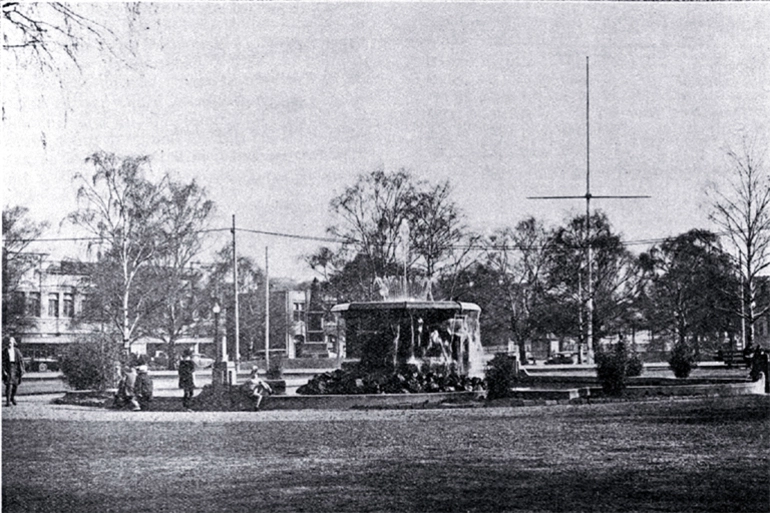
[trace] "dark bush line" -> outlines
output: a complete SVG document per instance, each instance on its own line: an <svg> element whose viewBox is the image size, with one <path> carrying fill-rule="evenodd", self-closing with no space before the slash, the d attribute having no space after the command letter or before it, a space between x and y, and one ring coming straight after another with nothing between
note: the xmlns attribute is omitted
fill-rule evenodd
<svg viewBox="0 0 770 513"><path fill-rule="evenodd" d="M459 375L453 366L439 365L423 365L420 369L417 365L405 364L393 369L369 369L359 363L345 364L341 369L315 376L305 385L298 388L297 393L301 395L339 395L397 393L422 393L468 391L478 391L484 388L484 380Z"/></svg>

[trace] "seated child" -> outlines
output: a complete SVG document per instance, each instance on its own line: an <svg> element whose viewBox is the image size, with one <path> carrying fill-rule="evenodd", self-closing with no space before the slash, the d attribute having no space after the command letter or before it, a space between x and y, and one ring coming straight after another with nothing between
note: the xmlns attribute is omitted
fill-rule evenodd
<svg viewBox="0 0 770 513"><path fill-rule="evenodd" d="M259 376L258 369L257 367L253 367L249 379L244 384L244 388L254 402L255 411L258 411L264 395L266 394L272 393L272 389L269 384L262 380Z"/></svg>
<svg viewBox="0 0 770 513"><path fill-rule="evenodd" d="M130 405L133 410L139 410L140 406L135 397L134 390L137 375L134 368L129 365L124 365L121 370L121 376L114 399L114 408L123 408Z"/></svg>

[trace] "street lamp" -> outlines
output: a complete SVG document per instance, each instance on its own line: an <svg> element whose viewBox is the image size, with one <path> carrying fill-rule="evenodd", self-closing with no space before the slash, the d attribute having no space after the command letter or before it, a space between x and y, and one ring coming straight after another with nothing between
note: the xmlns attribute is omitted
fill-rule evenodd
<svg viewBox="0 0 770 513"><path fill-rule="evenodd" d="M224 384L225 379L224 358L223 349L219 339L218 327L221 308L218 301L215 301L212 307L212 311L214 315L214 342L216 359L212 369L212 384L215 386Z"/></svg>

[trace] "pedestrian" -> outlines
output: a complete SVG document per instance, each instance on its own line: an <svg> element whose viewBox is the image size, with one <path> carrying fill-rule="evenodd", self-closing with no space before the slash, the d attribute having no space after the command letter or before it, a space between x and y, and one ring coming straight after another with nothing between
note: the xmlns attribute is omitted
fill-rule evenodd
<svg viewBox="0 0 770 513"><path fill-rule="evenodd" d="M255 411L259 411L262 400L265 394L272 393L272 389L269 384L262 380L259 376L258 367L254 366L252 370L249 378L244 384L245 389L253 402Z"/></svg>
<svg viewBox="0 0 770 513"><path fill-rule="evenodd" d="M5 386L6 406L17 405L15 397L19 385L25 372L22 353L16 346L16 341L14 337L9 337L4 343L2 359L2 375Z"/></svg>
<svg viewBox="0 0 770 513"><path fill-rule="evenodd" d="M195 366L194 362L192 359L192 350L188 348L184 350L183 354L178 366L179 380L179 388L183 389L183 397L182 402L183 408L187 411L191 411L190 409L191 401L193 397L195 386L194 374Z"/></svg>
<svg viewBox="0 0 770 513"><path fill-rule="evenodd" d="M141 409L144 410L148 409L153 396L153 383L151 378L148 373L148 367L144 362L135 368L137 373L134 389L134 395Z"/></svg>
<svg viewBox="0 0 770 513"><path fill-rule="evenodd" d="M135 411L140 410L140 406L135 396L134 392L137 374L134 368L130 365L126 364L121 369L121 376L115 396L113 406L116 408L123 408L129 406Z"/></svg>
<svg viewBox="0 0 770 513"><path fill-rule="evenodd" d="M754 381L758 380L761 374L765 374L768 372L768 354L758 343L757 346L753 353L752 364L750 375L750 379ZM766 380L769 378L765 375Z"/></svg>

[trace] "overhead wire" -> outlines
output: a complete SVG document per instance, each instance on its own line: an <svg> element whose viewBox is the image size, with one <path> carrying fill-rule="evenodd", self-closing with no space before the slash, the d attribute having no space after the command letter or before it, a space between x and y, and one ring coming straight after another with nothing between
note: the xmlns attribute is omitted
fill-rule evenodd
<svg viewBox="0 0 770 513"><path fill-rule="evenodd" d="M235 227L235 232L241 232L300 240L343 244L356 242L358 240L297 234ZM19 239L19 241L27 243L40 242L69 242L100 241L104 238L94 237L46 237ZM451 249L461 250L465 249L508 250L543 249L544 245L530 245L525 247L506 245L498 248L477 244L451 245ZM620 241L627 246L651 245L661 243L671 237L656 238ZM196 233L232 232L233 228L213 228L197 230ZM716 236L723 236L727 234L719 232Z"/></svg>

